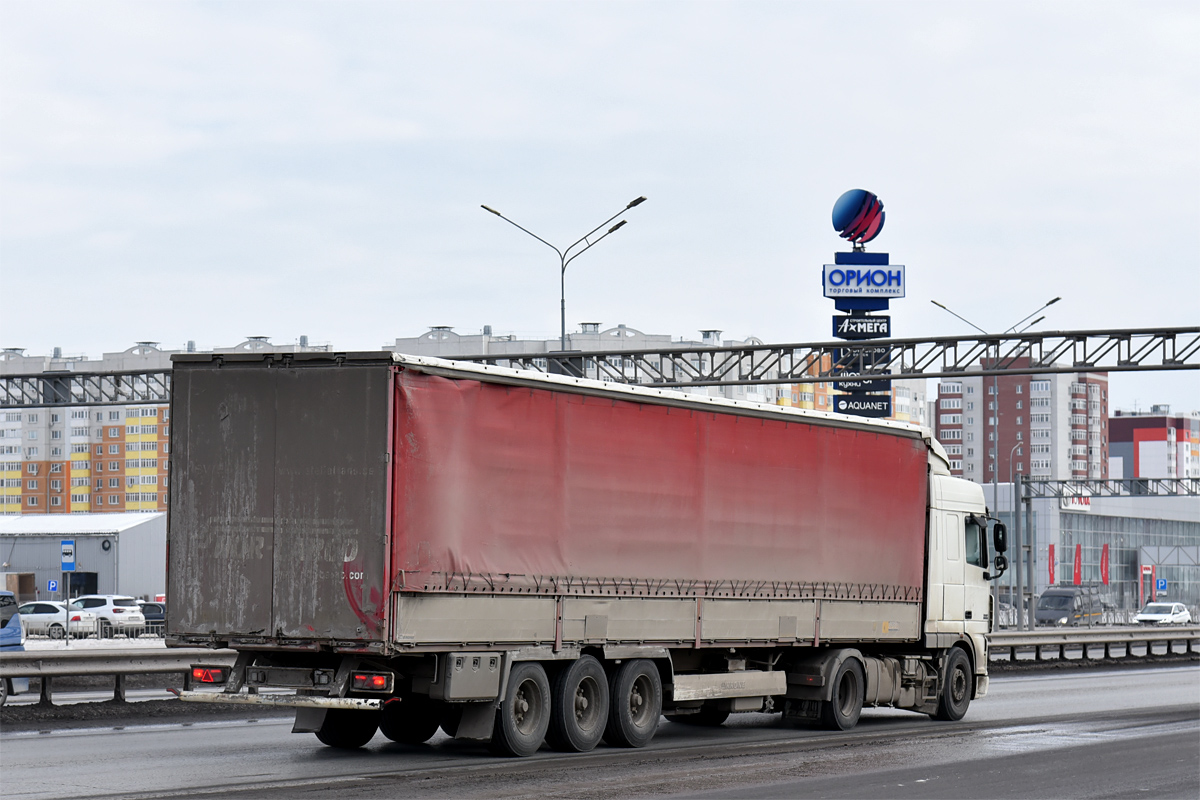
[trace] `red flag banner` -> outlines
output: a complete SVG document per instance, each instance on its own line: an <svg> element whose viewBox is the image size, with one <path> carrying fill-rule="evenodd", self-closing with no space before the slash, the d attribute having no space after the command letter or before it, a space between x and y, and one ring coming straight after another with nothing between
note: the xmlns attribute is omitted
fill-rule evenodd
<svg viewBox="0 0 1200 800"><path fill-rule="evenodd" d="M1082 572L1081 568L1082 554L1082 548L1081 544L1076 544L1075 553L1073 572L1073 581L1074 585L1081 585L1082 581Z"/></svg>
<svg viewBox="0 0 1200 800"><path fill-rule="evenodd" d="M1109 584L1109 544L1105 543L1102 548L1101 561L1100 566L1101 580L1102 584L1107 585Z"/></svg>
<svg viewBox="0 0 1200 800"><path fill-rule="evenodd" d="M1052 586L1055 584L1055 570L1056 566L1055 557L1055 544L1049 544L1048 557L1048 573L1049 585Z"/></svg>

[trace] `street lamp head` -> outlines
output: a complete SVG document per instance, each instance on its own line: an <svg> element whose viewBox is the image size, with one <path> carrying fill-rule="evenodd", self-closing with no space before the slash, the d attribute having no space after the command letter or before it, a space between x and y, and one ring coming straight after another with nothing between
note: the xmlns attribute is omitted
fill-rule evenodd
<svg viewBox="0 0 1200 800"><path fill-rule="evenodd" d="M644 196L640 196L629 203L626 207L627 209L635 207L646 201L647 198Z"/></svg>
<svg viewBox="0 0 1200 800"><path fill-rule="evenodd" d="M1062 299L1061 297L1055 297L1046 304L1047 307L1056 303Z"/></svg>
<svg viewBox="0 0 1200 800"><path fill-rule="evenodd" d="M502 216L499 212L491 208L486 205L481 204L481 208L493 214L498 216Z"/></svg>
<svg viewBox="0 0 1200 800"><path fill-rule="evenodd" d="M610 234L614 232L623 226L627 224L627 220L622 220L616 224L609 229L607 233Z"/></svg>
<svg viewBox="0 0 1200 800"><path fill-rule="evenodd" d="M940 308L945 309L943 310L948 310L944 305L935 300L931 300L931 303Z"/></svg>

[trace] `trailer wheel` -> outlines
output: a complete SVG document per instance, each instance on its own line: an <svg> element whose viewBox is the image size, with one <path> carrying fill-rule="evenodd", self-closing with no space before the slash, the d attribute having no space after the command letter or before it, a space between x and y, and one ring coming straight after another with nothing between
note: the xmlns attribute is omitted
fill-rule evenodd
<svg viewBox="0 0 1200 800"><path fill-rule="evenodd" d="M553 684L551 717L546 739L552 748L566 752L585 752L595 748L604 734L609 712L609 693L608 678L599 661L591 655L584 655L559 673Z"/></svg>
<svg viewBox="0 0 1200 800"><path fill-rule="evenodd" d="M955 647L947 655L944 679L935 719L946 721L956 721L965 717L971 698L971 684L972 678L969 659L961 648Z"/></svg>
<svg viewBox="0 0 1200 800"><path fill-rule="evenodd" d="M833 730L849 730L857 724L862 711L865 688L864 672L859 661L853 657L844 659L833 678L831 699L821 703L821 720L824 727Z"/></svg>
<svg viewBox="0 0 1200 800"><path fill-rule="evenodd" d="M385 737L394 742L409 744L421 744L426 742L437 732L440 721L440 710L435 702L424 695L409 695L400 700L387 702L380 713L379 730Z"/></svg>
<svg viewBox="0 0 1200 800"><path fill-rule="evenodd" d="M315 734L324 745L341 749L354 749L362 747L371 741L378 729L380 712L343 709L328 709L320 729Z"/></svg>
<svg viewBox="0 0 1200 800"><path fill-rule="evenodd" d="M658 670L651 660L637 659L622 663L611 677L609 714L604 738L610 745L626 747L644 747L651 741L656 731L662 710L662 686Z"/></svg>
<svg viewBox="0 0 1200 800"><path fill-rule="evenodd" d="M498 709L491 742L491 749L499 754L522 757L531 755L539 749L546 735L550 720L551 704L551 691L544 668L538 662L522 662L514 665L510 674L505 698Z"/></svg>

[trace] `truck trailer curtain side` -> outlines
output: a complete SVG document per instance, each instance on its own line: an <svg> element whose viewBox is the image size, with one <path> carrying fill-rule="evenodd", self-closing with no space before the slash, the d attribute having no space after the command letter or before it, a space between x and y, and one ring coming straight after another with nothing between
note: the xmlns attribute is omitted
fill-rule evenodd
<svg viewBox="0 0 1200 800"><path fill-rule="evenodd" d="M401 368L396 375L393 566L406 591L460 591L466 586L502 585L508 591L543 593L747 596L828 596L917 601L921 597L928 473L927 446L919 437L820 425L804 419L764 419L717 411L570 393L557 387L537 388L431 375Z"/></svg>

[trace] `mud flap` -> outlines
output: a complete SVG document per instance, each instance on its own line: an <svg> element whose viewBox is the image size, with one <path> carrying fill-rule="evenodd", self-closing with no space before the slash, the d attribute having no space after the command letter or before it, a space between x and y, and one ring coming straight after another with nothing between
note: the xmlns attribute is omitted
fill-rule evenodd
<svg viewBox="0 0 1200 800"><path fill-rule="evenodd" d="M462 716L455 735L456 739L487 741L491 739L496 717L496 705L494 701L464 703Z"/></svg>
<svg viewBox="0 0 1200 800"><path fill-rule="evenodd" d="M319 731L324 722L328 709L324 708L310 708L303 707L297 708L295 721L292 729L292 733L314 733Z"/></svg>

